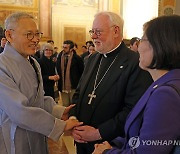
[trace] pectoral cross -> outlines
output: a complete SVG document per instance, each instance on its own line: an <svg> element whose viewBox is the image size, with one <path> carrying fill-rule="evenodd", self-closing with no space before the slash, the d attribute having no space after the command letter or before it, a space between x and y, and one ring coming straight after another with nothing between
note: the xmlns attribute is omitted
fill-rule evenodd
<svg viewBox="0 0 180 154"><path fill-rule="evenodd" d="M88 104L90 105L92 101L93 98L97 98L96 97L94 89L91 94L88 94L88 97L90 97Z"/></svg>

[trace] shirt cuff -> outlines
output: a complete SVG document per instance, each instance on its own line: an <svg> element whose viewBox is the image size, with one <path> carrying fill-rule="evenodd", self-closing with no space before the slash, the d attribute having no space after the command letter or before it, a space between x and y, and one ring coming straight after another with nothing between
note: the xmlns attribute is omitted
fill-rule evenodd
<svg viewBox="0 0 180 154"><path fill-rule="evenodd" d="M66 107L58 105L56 105L54 107L53 106L52 115L59 119L61 119L62 115L63 115L64 111L66 108Z"/></svg>
<svg viewBox="0 0 180 154"><path fill-rule="evenodd" d="M66 122L62 120L55 118L55 123L53 128L51 132L48 136L50 138L56 141L58 141L61 135L63 134L65 126L66 126Z"/></svg>

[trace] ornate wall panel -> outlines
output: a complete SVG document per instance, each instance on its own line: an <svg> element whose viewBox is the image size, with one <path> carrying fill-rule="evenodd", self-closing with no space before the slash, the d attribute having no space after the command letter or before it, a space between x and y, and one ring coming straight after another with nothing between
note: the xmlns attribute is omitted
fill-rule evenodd
<svg viewBox="0 0 180 154"><path fill-rule="evenodd" d="M39 4L39 0L0 0L0 26L3 27L4 27L4 21L8 15L14 12L21 11L27 12L33 15L38 21L39 17L39 13L37 12L39 12L38 8Z"/></svg>
<svg viewBox="0 0 180 154"><path fill-rule="evenodd" d="M164 15L171 15L175 13L176 1L177 0L159 0L159 16Z"/></svg>

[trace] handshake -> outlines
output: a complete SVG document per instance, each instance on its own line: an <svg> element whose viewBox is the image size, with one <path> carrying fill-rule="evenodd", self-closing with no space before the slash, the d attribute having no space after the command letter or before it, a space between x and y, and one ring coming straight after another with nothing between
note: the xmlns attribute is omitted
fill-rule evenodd
<svg viewBox="0 0 180 154"><path fill-rule="evenodd" d="M64 131L68 131L73 129L75 127L79 126L83 124L83 122L79 122L76 118L72 118L68 119L68 114L71 108L72 108L76 105L74 104L72 105L71 105L67 107L66 108L61 118L61 119L66 121L66 125L64 129Z"/></svg>
<svg viewBox="0 0 180 154"><path fill-rule="evenodd" d="M98 129L91 126L85 125L83 125L83 122L79 122L75 117L73 118L69 118L68 120L68 113L71 108L75 106L76 105L71 105L69 106L68 106L64 112L64 113L61 119L64 120L66 120L66 125L64 131L69 131L70 129L71 133L71 134L75 141L81 143L85 143L94 141L99 140L101 140L102 139L100 133Z"/></svg>

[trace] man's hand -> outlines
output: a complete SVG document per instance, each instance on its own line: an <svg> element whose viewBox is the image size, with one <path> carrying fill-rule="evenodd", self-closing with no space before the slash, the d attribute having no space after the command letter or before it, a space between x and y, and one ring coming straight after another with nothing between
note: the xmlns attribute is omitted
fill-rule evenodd
<svg viewBox="0 0 180 154"><path fill-rule="evenodd" d="M72 132L72 137L73 135L74 140L80 143L86 143L86 142L99 140L101 137L98 129L96 129L93 127L86 125L85 126L81 126L75 127L74 128Z"/></svg>
<svg viewBox="0 0 180 154"><path fill-rule="evenodd" d="M64 112L61 118L63 120L68 120L69 114L70 109L74 107L75 105L76 104L71 104L73 105L70 105L67 107L66 108L64 111Z"/></svg>
<svg viewBox="0 0 180 154"><path fill-rule="evenodd" d="M70 119L66 121L66 125L64 129L64 131L68 131L73 129L74 127L79 126L83 124L83 122L79 122L78 120L74 119Z"/></svg>
<svg viewBox="0 0 180 154"><path fill-rule="evenodd" d="M93 153L91 154L102 154L104 150L109 149L111 149L112 148L110 144L106 141L101 144L95 144L95 149Z"/></svg>

